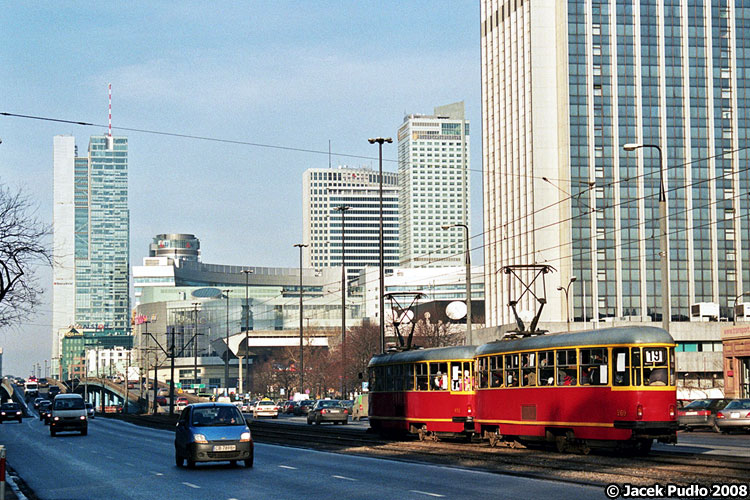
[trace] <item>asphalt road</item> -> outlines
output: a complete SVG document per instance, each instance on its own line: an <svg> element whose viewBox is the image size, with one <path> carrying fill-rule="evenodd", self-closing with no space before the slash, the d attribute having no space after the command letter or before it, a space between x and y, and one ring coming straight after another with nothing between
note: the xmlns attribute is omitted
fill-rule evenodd
<svg viewBox="0 0 750 500"><path fill-rule="evenodd" d="M229 499L251 498L256 499L342 498L351 499L427 499L431 498L468 499L575 498L579 500L605 497L602 488L506 476L464 469L337 454L256 443L255 468L233 467L227 463L200 465L194 470L177 468L173 462L173 432L140 427L116 420L98 419L90 421L89 435L84 437L74 433L50 437L48 428L37 419L26 418L22 424L12 423L0 425L0 442L6 445L8 462L39 497L45 499L110 499L114 498L145 499L179 499L192 498Z"/></svg>

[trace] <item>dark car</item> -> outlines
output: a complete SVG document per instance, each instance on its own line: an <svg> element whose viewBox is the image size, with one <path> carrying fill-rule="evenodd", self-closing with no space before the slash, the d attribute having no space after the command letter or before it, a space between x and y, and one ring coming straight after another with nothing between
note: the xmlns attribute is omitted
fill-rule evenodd
<svg viewBox="0 0 750 500"><path fill-rule="evenodd" d="M319 425L323 422L329 422L345 424L348 422L349 410L345 408L339 400L319 400L309 411L307 415L307 423L310 424L315 423Z"/></svg>
<svg viewBox="0 0 750 500"><path fill-rule="evenodd" d="M734 430L750 430L750 399L734 399L716 414L716 424L722 433L728 433Z"/></svg>
<svg viewBox="0 0 750 500"><path fill-rule="evenodd" d="M7 402L0 405L0 423L10 420L17 420L20 424L22 421L22 417L23 417L21 408L19 404L11 402Z"/></svg>
<svg viewBox="0 0 750 500"><path fill-rule="evenodd" d="M683 408L678 410L678 419L679 427L691 432L695 428L707 427L719 431L715 424L715 417L718 411L724 408L731 400L729 399L700 399L691 402Z"/></svg>
<svg viewBox="0 0 750 500"><path fill-rule="evenodd" d="M254 458L254 445L245 419L239 410L235 405L227 403L198 403L187 406L181 413L177 425L174 444L175 448L175 462L178 467L182 467L187 459L188 468L193 468L197 462L229 461L234 465L239 459L244 462L245 467L252 467Z"/></svg>
<svg viewBox="0 0 750 500"><path fill-rule="evenodd" d="M87 413L87 418L92 419L96 418L95 417L95 409L93 404L86 401L85 405Z"/></svg>
<svg viewBox="0 0 750 500"><path fill-rule="evenodd" d="M61 391L59 387L55 385L53 385L49 387L48 392L48 397L51 401L56 395L60 394Z"/></svg>
<svg viewBox="0 0 750 500"><path fill-rule="evenodd" d="M294 408L293 413L295 415L307 415L309 411L315 404L315 400L303 400L298 402Z"/></svg>
<svg viewBox="0 0 750 500"><path fill-rule="evenodd" d="M37 409L38 409L41 402L46 400L47 399L42 397L38 397L34 399L33 404L34 408Z"/></svg>
<svg viewBox="0 0 750 500"><path fill-rule="evenodd" d="M280 410L281 413L288 414L293 414L296 403L295 401L285 401L282 406Z"/></svg>
<svg viewBox="0 0 750 500"><path fill-rule="evenodd" d="M48 400L44 400L46 401L41 402L38 409L40 420L42 420L45 425L49 424L49 418L51 411L52 402Z"/></svg>

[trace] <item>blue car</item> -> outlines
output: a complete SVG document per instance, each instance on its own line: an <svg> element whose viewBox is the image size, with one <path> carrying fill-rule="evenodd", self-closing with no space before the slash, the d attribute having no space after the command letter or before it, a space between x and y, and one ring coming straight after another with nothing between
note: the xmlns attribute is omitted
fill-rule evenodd
<svg viewBox="0 0 750 500"><path fill-rule="evenodd" d="M244 462L245 467L252 468L254 457L254 445L245 419L235 405L227 403L199 403L187 406L181 413L177 425L175 436L175 459L177 467L182 467L186 461L189 468L193 468L197 462L205 462L228 461L234 466L240 460Z"/></svg>

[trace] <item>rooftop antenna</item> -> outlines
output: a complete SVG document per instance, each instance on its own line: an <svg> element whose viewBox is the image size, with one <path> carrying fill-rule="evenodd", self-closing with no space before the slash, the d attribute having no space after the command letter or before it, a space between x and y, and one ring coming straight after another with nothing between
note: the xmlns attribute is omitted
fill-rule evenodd
<svg viewBox="0 0 750 500"><path fill-rule="evenodd" d="M331 141L330 138L328 142L329 142L328 146L329 146L328 150L329 168L330 170L331 168Z"/></svg>
<svg viewBox="0 0 750 500"><path fill-rule="evenodd" d="M112 106L112 98L111 87L111 83L108 84L109 107L109 136L111 139L112 135L112 110L111 112Z"/></svg>

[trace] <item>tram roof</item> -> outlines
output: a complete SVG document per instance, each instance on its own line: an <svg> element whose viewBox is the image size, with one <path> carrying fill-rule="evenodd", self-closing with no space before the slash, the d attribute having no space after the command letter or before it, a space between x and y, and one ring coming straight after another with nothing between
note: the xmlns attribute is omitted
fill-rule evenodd
<svg viewBox="0 0 750 500"><path fill-rule="evenodd" d="M568 347L606 345L639 344L649 343L666 344L673 344L674 340L666 330L654 327L629 326L627 327L615 327L571 333L562 333L542 335L512 340L499 340L479 346L476 350L476 355L482 355L515 351Z"/></svg>
<svg viewBox="0 0 750 500"><path fill-rule="evenodd" d="M478 346L470 345L472 346L459 346L423 349L416 349L405 351L376 355L370 361L368 366L374 366L395 363L404 363L426 361L472 359Z"/></svg>

